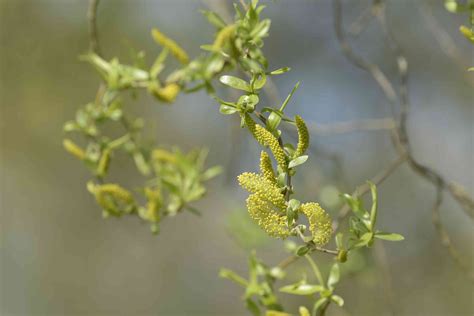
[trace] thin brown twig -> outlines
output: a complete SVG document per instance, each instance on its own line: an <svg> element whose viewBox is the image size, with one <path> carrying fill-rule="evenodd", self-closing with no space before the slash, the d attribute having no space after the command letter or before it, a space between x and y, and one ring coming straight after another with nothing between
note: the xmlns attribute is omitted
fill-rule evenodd
<svg viewBox="0 0 474 316"><path fill-rule="evenodd" d="M309 122L307 122L308 128L311 132L324 135L331 135L349 133L360 131L369 131L386 130L390 130L396 127L395 121L391 118L383 118L379 119L368 119L349 121L337 122L325 124L321 124Z"/></svg>
<svg viewBox="0 0 474 316"><path fill-rule="evenodd" d="M99 0L90 0L87 14L89 27L89 47L90 51L95 53L100 56L101 54L100 49L98 32L97 27L97 10L99 2Z"/></svg>
<svg viewBox="0 0 474 316"><path fill-rule="evenodd" d="M378 172L375 176L369 180L376 185L380 184L392 174L402 163L406 161L407 157L406 155L401 155L393 161L385 168ZM344 204L339 211L337 216L334 220L332 225L333 227L333 231L337 231L341 222L344 220L351 210L348 204ZM366 193L370 192L370 187L366 182L356 188L352 195L355 197L363 197Z"/></svg>
<svg viewBox="0 0 474 316"><path fill-rule="evenodd" d="M409 107L408 92L408 64L386 22L385 15L384 4L380 1L376 1L373 6L376 7L375 14L383 29L392 50L396 57L397 64L400 80L399 92L400 104L398 124L397 128L393 130L392 135L393 143L399 154L404 154L412 170L419 175L429 181L435 186L437 190L446 190L463 206L463 210L470 208L474 203L471 197L464 193L464 190L457 190L455 195L448 187L447 182L440 174L428 167L418 162L413 155L411 148L410 140L408 136L406 125ZM384 93L390 103L393 113L395 113L398 98L392 84L378 66L365 60L361 57L355 54L345 37L343 29L342 5L340 0L334 0L334 22L337 38L344 54L348 60L358 67L370 73L374 80ZM445 238L441 235L444 244L449 250L452 257L459 263L457 259L453 254L457 253L450 240ZM437 224L442 227L441 220ZM437 232L442 232L438 228ZM446 230L442 230L447 234Z"/></svg>

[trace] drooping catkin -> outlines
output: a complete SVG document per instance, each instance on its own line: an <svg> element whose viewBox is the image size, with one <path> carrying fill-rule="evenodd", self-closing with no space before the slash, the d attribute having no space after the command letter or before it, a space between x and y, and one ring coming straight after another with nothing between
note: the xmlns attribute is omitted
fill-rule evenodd
<svg viewBox="0 0 474 316"><path fill-rule="evenodd" d="M245 172L238 177L239 184L245 189L251 193L247 200L247 208L250 215L265 232L273 237L286 238L290 233L287 223L287 217L284 212L286 208L284 196L276 185L272 182L266 179L263 175Z"/></svg>
<svg viewBox="0 0 474 316"><path fill-rule="evenodd" d="M276 183L274 170L273 169L271 160L268 154L264 151L261 152L260 161L260 170L265 179L275 184Z"/></svg>
<svg viewBox="0 0 474 316"><path fill-rule="evenodd" d="M318 245L323 245L329 242L332 232L331 218L321 207L318 203L311 202L309 203L305 203L301 205L300 210L308 219L310 225L309 229L312 234L314 242Z"/></svg>
<svg viewBox="0 0 474 316"><path fill-rule="evenodd" d="M189 62L189 58L186 52L173 40L169 38L158 30L157 28L153 28L151 33L154 40L162 46L169 49L169 50L174 57L183 64L188 64Z"/></svg>
<svg viewBox="0 0 474 316"><path fill-rule="evenodd" d="M235 32L236 26L232 24L225 27L220 30L216 36L215 40L212 46L213 50L218 51L224 46L229 39L233 36Z"/></svg>
<svg viewBox="0 0 474 316"><path fill-rule="evenodd" d="M77 158L81 160L84 160L86 156L86 155L85 151L73 142L72 140L68 139L64 139L63 142L63 146L67 152L68 152Z"/></svg>
<svg viewBox="0 0 474 316"><path fill-rule="evenodd" d="M257 124L255 127L255 137L260 144L269 148L273 154L278 164L284 172L287 170L287 166L286 155L284 151L280 145L277 138L270 132L260 125Z"/></svg>
<svg viewBox="0 0 474 316"><path fill-rule="evenodd" d="M296 150L294 156L295 158L300 156L304 154L308 148L309 146L309 133L306 125L304 121L300 116L296 115L295 118L298 134L298 142Z"/></svg>

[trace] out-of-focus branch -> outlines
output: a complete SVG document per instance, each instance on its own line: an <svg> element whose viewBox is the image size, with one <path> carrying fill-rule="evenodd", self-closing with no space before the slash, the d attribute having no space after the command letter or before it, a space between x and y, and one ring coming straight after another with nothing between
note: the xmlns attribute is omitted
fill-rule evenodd
<svg viewBox="0 0 474 316"><path fill-rule="evenodd" d="M452 60L460 70L462 70L465 75L465 80L471 84L471 86L474 86L474 78L471 73L464 71L469 64L469 60L466 59L460 51L451 36L439 22L436 18L433 12L431 5L420 0L420 5L416 6L421 17L431 34L434 38L440 47L442 52Z"/></svg>
<svg viewBox="0 0 474 316"><path fill-rule="evenodd" d="M376 185L380 184L392 174L402 163L406 161L407 158L406 155L400 155L397 159L391 162L388 166L377 173L370 181ZM332 223L333 229L335 231L337 230L342 220L344 220L351 210L348 204L344 204L339 211L337 216ZM364 183L357 187L355 191L351 194L355 197L363 197L366 193L370 192L370 188L368 184Z"/></svg>
<svg viewBox="0 0 474 316"><path fill-rule="evenodd" d="M96 53L97 55L101 55L97 27L97 10L99 2L99 0L90 0L87 15L89 27L89 47L90 51Z"/></svg>
<svg viewBox="0 0 474 316"><path fill-rule="evenodd" d="M367 61L355 53L344 35L343 27L342 4L340 0L333 0L334 10L334 23L337 37L342 50L347 59L356 66L370 73L373 78L384 94L391 105L393 114L396 110L398 97L400 99L399 115L397 128L393 130L392 139L395 147L400 155L406 155L407 162L413 171L433 184L437 191L447 190L451 193L458 203L462 205L464 210L470 210L474 203L471 197L465 193L465 190L456 190L456 196L452 189L448 189L448 181L437 172L417 161L413 154L407 131L406 124L409 112L408 87L408 64L386 22L384 4L379 0L374 2L374 13L381 25L392 50L396 58L397 65L400 81L398 95L395 92L395 88L378 66ZM451 243L447 232L442 225L442 221L435 221L438 233L442 239L443 244L448 248L451 255L458 264L460 263L458 253ZM436 200L434 212L437 213L442 200L438 193ZM472 212L465 212L469 214Z"/></svg>
<svg viewBox="0 0 474 316"><path fill-rule="evenodd" d="M369 119L350 121L329 123L327 124L320 124L311 122L307 122L310 131L318 134L329 135L349 133L360 131L369 131L386 130L390 130L396 127L395 121L391 118L383 118L381 119Z"/></svg>

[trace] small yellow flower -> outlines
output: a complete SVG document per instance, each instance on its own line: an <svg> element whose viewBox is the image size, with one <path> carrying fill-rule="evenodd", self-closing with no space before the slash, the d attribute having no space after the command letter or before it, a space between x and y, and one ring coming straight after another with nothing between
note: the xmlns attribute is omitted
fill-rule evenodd
<svg viewBox="0 0 474 316"><path fill-rule="evenodd" d="M276 183L274 170L273 169L271 160L268 154L264 151L261 152L260 161L260 170L265 179L266 179L275 184Z"/></svg>
<svg viewBox="0 0 474 316"><path fill-rule="evenodd" d="M309 133L306 125L304 121L301 117L297 115L295 118L298 134L298 142L294 157L298 157L304 154L309 146Z"/></svg>
<svg viewBox="0 0 474 316"><path fill-rule="evenodd" d="M81 160L84 160L86 156L85 151L69 139L64 139L63 142L63 146L67 152L68 151L71 154L77 158Z"/></svg>
<svg viewBox="0 0 474 316"><path fill-rule="evenodd" d="M272 152L274 157L278 164L282 168L283 172L287 170L287 166L286 155L284 151L280 145L277 138L270 132L260 125L257 124L255 127L255 137L258 142L262 145L268 147Z"/></svg>
<svg viewBox="0 0 474 316"><path fill-rule="evenodd" d="M214 51L219 51L233 35L234 35L236 26L234 25L228 25L220 30L216 36L215 40L212 47Z"/></svg>
<svg viewBox="0 0 474 316"><path fill-rule="evenodd" d="M170 103L174 102L181 89L179 85L175 83L170 83L163 87L161 87L156 83L149 83L148 88L149 92L155 96L155 97L161 101L165 102Z"/></svg>
<svg viewBox="0 0 474 316"><path fill-rule="evenodd" d="M306 215L309 221L310 226L309 229L312 234L314 242L318 245L323 245L329 242L332 232L331 218L329 216L320 206L318 203L310 202L310 203L301 204L300 211Z"/></svg>
<svg viewBox="0 0 474 316"><path fill-rule="evenodd" d="M147 198L147 202L145 211L141 214L142 217L147 220L153 222L158 222L160 219L159 210L161 209L162 205L162 198L161 193L159 189L155 189L145 188L145 195Z"/></svg>
<svg viewBox="0 0 474 316"><path fill-rule="evenodd" d="M102 177L104 176L108 169L108 168L110 161L110 149L105 149L102 154L98 164L97 170L97 174Z"/></svg>
<svg viewBox="0 0 474 316"><path fill-rule="evenodd" d="M273 237L284 238L288 237L290 233L287 224L287 216L283 215L286 208L285 200L283 195L275 184L267 179L262 175L251 173L243 173L238 178L239 184L245 189L251 193L247 200L247 208L250 215L267 234Z"/></svg>
<svg viewBox="0 0 474 316"><path fill-rule="evenodd" d="M154 40L162 46L169 49L169 50L174 57L183 64L188 64L189 62L189 58L186 52L173 40L169 38L158 30L157 28L154 28L151 33Z"/></svg>

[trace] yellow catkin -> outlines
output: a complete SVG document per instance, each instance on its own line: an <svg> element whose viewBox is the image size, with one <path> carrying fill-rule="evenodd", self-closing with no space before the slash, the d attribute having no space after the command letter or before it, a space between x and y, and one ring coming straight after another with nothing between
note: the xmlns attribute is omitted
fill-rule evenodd
<svg viewBox="0 0 474 316"><path fill-rule="evenodd" d="M262 175L251 173L243 173L238 178L239 184L245 189L251 193L247 200L247 208L251 218L255 220L260 227L270 236L280 238L285 238L289 236L290 232L287 226L287 215L282 215L285 209L285 200L279 189L275 184L268 180Z"/></svg>
<svg viewBox="0 0 474 316"><path fill-rule="evenodd" d="M254 138L256 138L256 125L255 121L251 118L249 114L245 113L244 117L245 123L247 127Z"/></svg>
<svg viewBox="0 0 474 316"><path fill-rule="evenodd" d="M320 206L318 203L311 202L309 203L305 203L301 205L300 210L308 219L310 225L309 229L312 234L314 242L318 245L323 245L329 242L332 232L331 218L329 216Z"/></svg>
<svg viewBox="0 0 474 316"><path fill-rule="evenodd" d="M97 195L109 195L116 199L128 204L134 203L133 202L133 197L131 193L127 190L120 186L121 185L116 184L108 183L110 184L96 185L94 189L94 193Z"/></svg>
<svg viewBox="0 0 474 316"><path fill-rule="evenodd" d="M86 155L85 151L69 139L64 139L63 142L63 146L67 152L68 152L77 158L81 160L84 160L86 156Z"/></svg>
<svg viewBox="0 0 474 316"><path fill-rule="evenodd" d="M145 188L145 196L147 197L146 212L143 216L148 220L154 222L158 222L160 219L159 211L160 211L162 204L162 200L161 193L159 189L155 189Z"/></svg>
<svg viewBox="0 0 474 316"><path fill-rule="evenodd" d="M275 184L268 180L263 177L265 176L255 173L246 172L238 176L238 181L241 187L253 194L254 194L271 203L277 207L277 208L284 209L286 208L285 203L285 199L279 188Z"/></svg>
<svg viewBox="0 0 474 316"><path fill-rule="evenodd" d="M291 316L293 315L284 312L272 310L268 310L267 312L266 310L265 316Z"/></svg>
<svg viewBox="0 0 474 316"><path fill-rule="evenodd" d="M285 152L280 145L277 138L270 132L260 125L257 124L255 127L255 137L260 144L269 148L272 152L278 164L282 169L283 171L287 171L287 165Z"/></svg>
<svg viewBox="0 0 474 316"><path fill-rule="evenodd" d="M152 152L152 159L154 160L167 162L172 163L176 162L176 158L174 154L166 150L162 149L154 149Z"/></svg>
<svg viewBox="0 0 474 316"><path fill-rule="evenodd" d="M102 154L97 167L97 174L102 177L106 174L110 161L110 149L105 149Z"/></svg>
<svg viewBox="0 0 474 316"><path fill-rule="evenodd" d="M287 226L287 215L279 215L273 204L261 198L261 196L256 194L251 194L247 200L247 207L251 218L255 220L260 227L270 236L280 238L285 238L289 236L289 230Z"/></svg>
<svg viewBox="0 0 474 316"><path fill-rule="evenodd" d="M234 35L236 26L234 25L228 25L220 30L216 36L215 40L213 44L212 49L216 51L220 50L233 35Z"/></svg>
<svg viewBox="0 0 474 316"><path fill-rule="evenodd" d="M300 316L310 316L310 312L309 311L306 307L302 306L299 307L299 312Z"/></svg>
<svg viewBox="0 0 474 316"><path fill-rule="evenodd" d="M189 58L186 52L173 40L169 38L158 30L159 29L154 28L151 33L154 40L162 46L169 49L169 50L174 57L183 64L188 64L189 62Z"/></svg>
<svg viewBox="0 0 474 316"><path fill-rule="evenodd" d="M260 170L265 179L266 179L275 184L276 183L274 170L273 169L271 160L268 154L264 151L261 152L260 161Z"/></svg>
<svg viewBox="0 0 474 316"><path fill-rule="evenodd" d="M304 121L301 117L297 115L295 118L298 134L298 142L296 150L294 156L295 158L300 156L304 154L309 146L309 133L306 125Z"/></svg>
<svg viewBox="0 0 474 316"><path fill-rule="evenodd" d="M148 86L149 92L155 96L155 97L161 101L169 103L173 103L175 100L181 89L179 85L175 83L170 83L163 87L161 87L157 84L151 84Z"/></svg>

